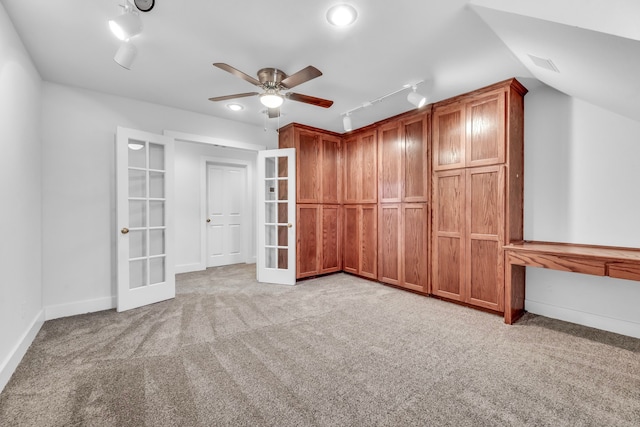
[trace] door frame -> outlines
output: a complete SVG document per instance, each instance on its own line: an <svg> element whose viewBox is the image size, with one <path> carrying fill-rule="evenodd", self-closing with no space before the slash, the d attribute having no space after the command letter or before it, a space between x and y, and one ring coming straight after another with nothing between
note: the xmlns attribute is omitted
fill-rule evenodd
<svg viewBox="0 0 640 427"><path fill-rule="evenodd" d="M206 221L208 212L207 205L208 166L212 164L233 166L243 168L245 173L245 196L243 199L243 204L244 212L250 212L252 217L245 220L245 226L248 230L243 239L242 245L244 256L244 260L245 264L256 263L256 254L251 251L251 242L254 240L255 234L254 226L255 222L253 217L255 210L255 185L252 189L249 182L255 182L254 173L251 162L243 160L206 156L200 156L200 233L201 239L200 256L200 270L204 270L207 268L208 244Z"/></svg>

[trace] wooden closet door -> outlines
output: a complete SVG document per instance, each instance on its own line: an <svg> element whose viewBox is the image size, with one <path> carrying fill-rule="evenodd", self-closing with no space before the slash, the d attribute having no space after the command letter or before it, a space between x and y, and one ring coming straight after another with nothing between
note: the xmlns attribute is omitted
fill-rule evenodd
<svg viewBox="0 0 640 427"><path fill-rule="evenodd" d="M321 236L322 246L321 250L322 256L320 269L320 273L326 273L340 271L342 268L342 256L341 252L342 244L342 226L341 228L342 219L341 210L339 205L321 205Z"/></svg>
<svg viewBox="0 0 640 427"><path fill-rule="evenodd" d="M340 159L340 138L327 135L320 135L320 143L322 151L321 157L322 163L319 171L321 178L321 202L327 204L338 204L341 200L341 180L342 172L340 169L341 164Z"/></svg>
<svg viewBox="0 0 640 427"><path fill-rule="evenodd" d="M466 140L466 166L471 167L505 163L505 147L506 143L505 120L506 115L505 108L506 91L500 90L481 95L468 102L466 108L467 131Z"/></svg>
<svg viewBox="0 0 640 427"><path fill-rule="evenodd" d="M432 116L433 140L433 165L434 171L453 169L465 167L465 137L466 133L465 116L465 104L456 103L454 104L434 108Z"/></svg>
<svg viewBox="0 0 640 427"><path fill-rule="evenodd" d="M427 293L429 281L428 266L429 262L428 253L428 234L429 224L428 205L424 203L402 204L402 217L401 226L402 244L403 244L401 261L402 273L402 286L411 289L415 291Z"/></svg>
<svg viewBox="0 0 640 427"><path fill-rule="evenodd" d="M344 203L358 203L360 197L362 173L362 160L361 145L358 140L358 136L353 136L344 140L343 146L344 162L344 168L343 191Z"/></svg>
<svg viewBox="0 0 640 427"><path fill-rule="evenodd" d="M396 121L382 126L378 129L378 166L379 182L378 187L380 203L398 203L402 201L403 176L402 162L404 146L401 136L401 127L399 122Z"/></svg>
<svg viewBox="0 0 640 427"><path fill-rule="evenodd" d="M359 138L359 144L361 148L361 175L359 199L360 203L377 203L377 142L376 138L377 132L374 130L363 132Z"/></svg>
<svg viewBox="0 0 640 427"><path fill-rule="evenodd" d="M503 166L490 166L479 168L466 169L466 201L467 239L466 243L467 263L467 294L469 303L497 311L504 311L504 262L503 258L504 226L504 198L505 190Z"/></svg>
<svg viewBox="0 0 640 427"><path fill-rule="evenodd" d="M360 205L344 205L343 208L344 223L343 244L343 270L351 273L358 274L359 272L360 256Z"/></svg>
<svg viewBox="0 0 640 427"><path fill-rule="evenodd" d="M465 261L465 169L435 172L433 186L433 231L432 262L433 280L431 284L433 294L455 300L463 301L466 297L464 287Z"/></svg>
<svg viewBox="0 0 640 427"><path fill-rule="evenodd" d="M401 248L404 235L402 224L402 213L401 204L380 204L378 214L379 218L378 231L378 281L395 285L400 285L402 281L401 265L402 255Z"/></svg>
<svg viewBox="0 0 640 427"><path fill-rule="evenodd" d="M299 278L311 276L319 274L320 270L319 262L322 255L320 252L320 206L316 204L297 204L297 245L296 249L297 253L296 257L297 261L296 277Z"/></svg>
<svg viewBox="0 0 640 427"><path fill-rule="evenodd" d="M297 134L297 178L296 182L297 188L297 203L318 203L321 201L320 192L320 181L319 176L320 160L321 156L319 139L316 133L302 130L296 130Z"/></svg>
<svg viewBox="0 0 640 427"><path fill-rule="evenodd" d="M366 205L361 205L360 210L361 223L360 232L360 264L359 273L361 276L373 279L377 279L377 260L378 256L377 249L377 225L378 221L377 214L377 205L371 204Z"/></svg>
<svg viewBox="0 0 640 427"><path fill-rule="evenodd" d="M430 170L428 158L429 140L429 124L430 114L421 114L420 116L402 122L402 132L404 141L403 164L403 202L427 202L429 199L428 182L430 177Z"/></svg>

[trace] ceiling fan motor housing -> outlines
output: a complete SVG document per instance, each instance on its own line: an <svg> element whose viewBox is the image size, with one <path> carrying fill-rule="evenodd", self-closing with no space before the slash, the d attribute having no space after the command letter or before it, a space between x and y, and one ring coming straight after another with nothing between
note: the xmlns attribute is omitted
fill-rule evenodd
<svg viewBox="0 0 640 427"><path fill-rule="evenodd" d="M273 89L277 90L285 87L280 83L288 77L284 72L275 68L261 68L257 74L258 78L264 89Z"/></svg>

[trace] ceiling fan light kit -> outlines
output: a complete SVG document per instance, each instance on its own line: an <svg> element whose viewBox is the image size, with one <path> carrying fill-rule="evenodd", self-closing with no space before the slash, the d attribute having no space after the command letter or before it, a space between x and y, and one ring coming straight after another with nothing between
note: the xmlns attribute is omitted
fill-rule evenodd
<svg viewBox="0 0 640 427"><path fill-rule="evenodd" d="M328 9L326 17L328 22L333 25L339 27L344 27L352 24L356 21L357 17L357 10L352 5L343 3L332 6L332 7Z"/></svg>
<svg viewBox="0 0 640 427"><path fill-rule="evenodd" d="M276 90L270 89L264 93L259 95L260 102L267 108L279 108L283 104L284 100L283 96L276 92Z"/></svg>

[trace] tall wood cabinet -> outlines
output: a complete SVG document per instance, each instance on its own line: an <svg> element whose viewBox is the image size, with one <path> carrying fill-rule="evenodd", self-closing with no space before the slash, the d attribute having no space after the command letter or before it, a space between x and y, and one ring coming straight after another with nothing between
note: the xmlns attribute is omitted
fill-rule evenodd
<svg viewBox="0 0 640 427"><path fill-rule="evenodd" d="M341 137L336 134L297 124L291 124L281 129L279 135L279 148L296 148L296 161L297 247L296 278L302 278L342 270L342 215L340 206L342 195Z"/></svg>
<svg viewBox="0 0 640 427"><path fill-rule="evenodd" d="M523 180L523 98L527 91L515 78L434 105L432 115L433 137L433 212L432 253L432 294L499 312L504 312L504 291L503 246L512 240L522 240Z"/></svg>
<svg viewBox="0 0 640 427"><path fill-rule="evenodd" d="M430 109L426 109L414 114L404 115L380 125L378 129L378 220L378 281L399 286L423 293L429 292L429 200L430 166L429 159L430 125Z"/></svg>
<svg viewBox="0 0 640 427"><path fill-rule="evenodd" d="M344 177L343 181L344 185L344 198L343 202L346 204L354 204L377 203L377 152L376 129L357 132L346 137L343 144L344 164Z"/></svg>

